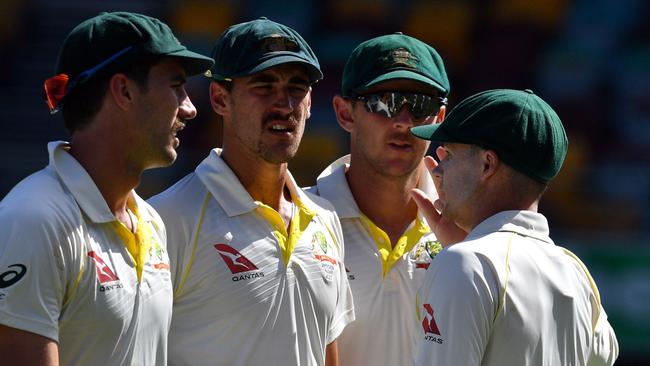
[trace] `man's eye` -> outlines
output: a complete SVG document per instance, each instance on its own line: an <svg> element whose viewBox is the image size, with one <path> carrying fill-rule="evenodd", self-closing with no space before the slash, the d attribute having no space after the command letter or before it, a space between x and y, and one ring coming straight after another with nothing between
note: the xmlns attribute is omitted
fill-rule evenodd
<svg viewBox="0 0 650 366"><path fill-rule="evenodd" d="M296 94L306 94L308 91L308 89L303 87L290 87L290 92Z"/></svg>

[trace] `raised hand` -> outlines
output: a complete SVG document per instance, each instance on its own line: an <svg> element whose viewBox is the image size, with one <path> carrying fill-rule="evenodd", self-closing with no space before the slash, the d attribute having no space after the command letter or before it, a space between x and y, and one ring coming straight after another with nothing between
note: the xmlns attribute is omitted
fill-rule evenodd
<svg viewBox="0 0 650 366"><path fill-rule="evenodd" d="M436 208L434 203L424 192L416 188L410 192L419 209L426 219L429 225L443 246L448 246L461 241L466 237L467 233L454 223L448 220L441 215ZM438 166L434 158L430 156L425 156L424 161L426 168L429 173Z"/></svg>

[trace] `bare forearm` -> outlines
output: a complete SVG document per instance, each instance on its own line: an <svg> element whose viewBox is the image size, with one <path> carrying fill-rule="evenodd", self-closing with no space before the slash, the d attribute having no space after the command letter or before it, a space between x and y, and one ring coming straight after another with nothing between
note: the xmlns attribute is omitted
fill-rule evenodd
<svg viewBox="0 0 650 366"><path fill-rule="evenodd" d="M339 364L338 351L337 341L336 340L326 346L326 352L325 365L328 366L338 366Z"/></svg>
<svg viewBox="0 0 650 366"><path fill-rule="evenodd" d="M2 360L9 365L59 366L58 357L58 347L57 343L50 339L36 334L2 325L0 325L0 355L2 355Z"/></svg>

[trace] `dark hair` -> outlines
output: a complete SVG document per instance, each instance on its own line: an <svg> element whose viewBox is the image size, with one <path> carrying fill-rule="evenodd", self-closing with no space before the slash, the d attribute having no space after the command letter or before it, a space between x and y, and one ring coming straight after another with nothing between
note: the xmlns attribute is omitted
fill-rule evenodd
<svg viewBox="0 0 650 366"><path fill-rule="evenodd" d="M62 111L65 127L71 135L76 130L84 129L101 109L103 99L107 91L110 78L117 73L123 73L129 78L135 81L138 86L141 90L146 91L148 87L148 78L150 69L162 60L162 56L156 55L144 54L134 59L128 64L118 68L113 71L98 74L88 81L82 84L77 86L66 96L62 107Z"/></svg>
<svg viewBox="0 0 650 366"><path fill-rule="evenodd" d="M232 90L232 86L233 84L231 80L218 80L212 79L212 81L222 86L226 91L231 92Z"/></svg>

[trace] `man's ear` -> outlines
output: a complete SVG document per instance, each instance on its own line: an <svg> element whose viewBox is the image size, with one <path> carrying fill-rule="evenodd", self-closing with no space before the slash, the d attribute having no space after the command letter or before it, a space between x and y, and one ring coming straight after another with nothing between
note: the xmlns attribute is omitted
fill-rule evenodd
<svg viewBox="0 0 650 366"><path fill-rule="evenodd" d="M353 107L353 103L338 95L333 96L333 106L337 120L339 124L345 131L350 132L354 129Z"/></svg>
<svg viewBox="0 0 650 366"><path fill-rule="evenodd" d="M434 124L441 124L444 119L446 115L446 106L444 105L442 105L439 110L435 117L434 122Z"/></svg>
<svg viewBox="0 0 650 366"><path fill-rule="evenodd" d="M308 120L311 116L312 97L312 89L310 86L309 91L306 97L307 99L307 111L306 120Z"/></svg>
<svg viewBox="0 0 650 366"><path fill-rule="evenodd" d="M108 87L108 93L114 102L121 110L128 110L134 101L134 88L138 87L136 83L125 75L126 74L118 73L112 76L109 80Z"/></svg>
<svg viewBox="0 0 650 366"><path fill-rule="evenodd" d="M501 164L500 160L498 156L495 151L489 150L482 150L481 153L482 169L481 174L483 179L487 179L495 175L499 168Z"/></svg>
<svg viewBox="0 0 650 366"><path fill-rule="evenodd" d="M230 105L230 92L221 84L212 80L209 87L209 91L210 103L215 113L222 116L229 113Z"/></svg>

